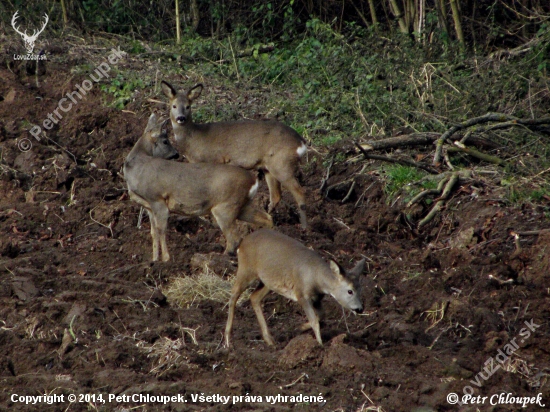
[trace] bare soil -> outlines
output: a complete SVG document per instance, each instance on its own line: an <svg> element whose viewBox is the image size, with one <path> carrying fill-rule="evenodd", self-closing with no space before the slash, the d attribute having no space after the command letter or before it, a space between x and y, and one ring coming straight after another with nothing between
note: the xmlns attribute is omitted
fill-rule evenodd
<svg viewBox="0 0 550 412"><path fill-rule="evenodd" d="M85 59L71 52L69 45L52 46L46 72L37 76L23 64L10 64L11 54L3 55L0 75L0 410L78 411L83 410L239 410L272 411L287 409L328 410L443 411L460 410L447 402L447 395L471 387L476 395L489 396L504 392L519 396L541 396L550 405L550 330L548 325L550 302L550 232L520 237L521 250L517 250L510 232L550 228L544 205L510 206L488 185L475 192L467 185L456 191L443 213L418 234L404 220L400 202L390 206L378 172L357 174L363 164L335 162L327 186L355 177L355 188L343 203L351 184L333 188L326 197L319 193L327 156L310 152L299 177L307 191L310 228L302 231L289 192L274 214L277 229L349 267L364 255L369 263L361 285L366 312L358 317L344 311L329 297L325 298L324 347L318 346L311 331L299 332L305 317L299 306L271 293L266 299L264 310L277 347L265 346L249 301L238 307L231 351L221 347L227 312L225 304L204 299L181 309L167 300L163 292L173 277L191 275L204 269L204 261L212 272L227 278L235 274L236 260L222 255L224 240L219 230L206 219L170 218L168 240L172 261L151 264L151 240L147 218L140 229L136 228L140 208L128 199L121 171L124 158L143 131L150 110L157 107L138 94L124 111L109 108L98 84L39 142L29 136L30 123L39 124L56 108L60 98L88 77L72 70ZM12 395L71 394L101 394L184 395L187 403L121 402L94 402L27 405L13 401ZM541 411L540 406L490 405L487 399L483 405L462 406L463 411ZM321 395L326 403L306 402L268 403L266 395ZM193 402L191 395L243 396L241 403ZM488 359L497 357L511 341L518 345L491 377ZM268 203L265 181L256 201L261 208ZM29 137L33 147L24 153L17 145ZM141 61L128 59L125 65L139 67ZM527 337L525 321L535 323ZM346 144L333 149L346 154ZM427 206L416 212L425 215Z"/></svg>

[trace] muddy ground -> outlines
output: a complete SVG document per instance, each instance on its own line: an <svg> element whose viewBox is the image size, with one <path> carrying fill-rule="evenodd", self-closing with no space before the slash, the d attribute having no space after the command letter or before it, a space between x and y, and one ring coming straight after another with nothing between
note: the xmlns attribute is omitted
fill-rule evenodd
<svg viewBox="0 0 550 412"><path fill-rule="evenodd" d="M299 177L307 192L310 229L302 230L288 191L273 216L279 230L349 267L363 256L368 263L362 282L365 313L358 317L343 311L330 297L325 300L326 318L321 330L325 344L319 348L311 332L298 331L305 318L299 306L273 294L266 297L264 311L277 344L275 348L265 346L249 301L238 307L231 351L222 347L222 336L227 314L225 303L201 299L181 309L167 300L164 292L171 279L207 270L229 279L236 271L236 261L223 255L224 241L220 231L206 220L170 217L168 237L171 262L150 264L151 244L148 219L137 229L139 207L128 199L121 170L123 159L142 132L150 111L163 108L137 93L123 111L105 106L106 97L97 85L38 142L27 131L55 109L60 98L88 78L89 73L74 69L86 61L93 69L105 55L106 49L74 52L70 43L50 47L45 73L12 61L10 47L3 49L0 86L0 410L78 411L83 410L241 410L272 411L288 409L335 411L383 410L387 411L542 410L541 406L490 405L490 395L538 396L549 406L550 337L549 320L550 232L519 237L520 251L509 232L550 228L547 205L509 206L493 184L484 176L456 191L443 213L422 231L412 230L404 218L400 201L389 205L379 171L357 174L364 164L337 161L331 169L327 187L355 176L356 185L348 197L351 181L322 196L318 191L325 174L330 151L310 152ZM108 401L108 395L182 395L186 402ZM64 395L64 403L24 405L18 395ZM449 393L488 396L482 405L449 405ZM239 396L237 404L194 400L195 395ZM322 396L323 402L287 398L287 402L269 403L267 396ZM235 103L254 113L236 90L225 90ZM119 67L139 69L144 63L128 55ZM263 208L268 203L265 181L256 201ZM103 400L83 397L69 404L68 395L103 395ZM33 148L22 152L24 138L29 138ZM426 206L416 211L418 217L428 212ZM261 100L261 91L246 92ZM345 144L334 150L347 154ZM181 77L167 77L177 83Z"/></svg>

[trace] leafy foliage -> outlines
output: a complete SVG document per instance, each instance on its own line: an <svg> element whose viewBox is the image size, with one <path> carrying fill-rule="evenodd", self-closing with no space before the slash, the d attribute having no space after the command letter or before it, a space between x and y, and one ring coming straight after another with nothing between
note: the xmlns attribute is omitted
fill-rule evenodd
<svg viewBox="0 0 550 412"><path fill-rule="evenodd" d="M111 81L109 85L101 84L101 90L112 95L114 99L110 104L113 107L121 109L130 101L132 96L136 89L145 89L145 84L143 80L139 78L129 79L125 79L121 73L118 73Z"/></svg>

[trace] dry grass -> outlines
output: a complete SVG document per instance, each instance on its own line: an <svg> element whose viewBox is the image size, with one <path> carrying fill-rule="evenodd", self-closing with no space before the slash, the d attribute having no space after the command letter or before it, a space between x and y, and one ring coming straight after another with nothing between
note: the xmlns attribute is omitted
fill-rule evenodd
<svg viewBox="0 0 550 412"><path fill-rule="evenodd" d="M185 337L188 336L194 345L198 345L196 334L196 329L187 328L180 325L181 337L177 339L173 339L166 337L162 337L151 344L140 339L136 344L139 350L147 354L147 357L155 359L153 366L149 372L159 377L171 369L177 368L182 365L186 365L190 368L195 368L198 366L189 364L188 357L184 355L187 344Z"/></svg>
<svg viewBox="0 0 550 412"><path fill-rule="evenodd" d="M150 373L160 376L170 370L185 364L191 367L196 367L196 365L189 365L188 358L182 354L182 350L186 345L184 337L173 340L166 337L162 337L153 344L149 344L143 341L139 341L136 345L140 350L146 353L149 358L156 358L154 365L150 371Z"/></svg>
<svg viewBox="0 0 550 412"><path fill-rule="evenodd" d="M177 277L171 282L163 292L167 298L169 302L183 308L191 306L195 303L199 303L200 301L209 300L227 304L230 298L234 276L230 280L225 280L207 268L206 271L192 276ZM239 299L238 304L249 298L250 292L246 290Z"/></svg>
<svg viewBox="0 0 550 412"><path fill-rule="evenodd" d="M510 373L516 373L522 376L523 380L525 380L531 388L541 388L546 385L550 372L547 368L539 369L533 364L529 364L516 353L511 356L502 363L503 370Z"/></svg>

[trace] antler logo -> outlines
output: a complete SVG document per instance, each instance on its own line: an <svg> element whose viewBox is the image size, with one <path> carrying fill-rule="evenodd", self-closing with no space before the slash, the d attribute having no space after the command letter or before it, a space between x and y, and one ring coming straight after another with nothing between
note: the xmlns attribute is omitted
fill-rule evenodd
<svg viewBox="0 0 550 412"><path fill-rule="evenodd" d="M46 26L49 20L48 16L45 12L44 17L44 22L42 28L39 30L34 30L33 34L29 36L26 31L22 33L16 26L16 21L18 17L18 12L18 11L14 14L11 22L14 29L17 33L21 35L25 43L25 47L28 54L32 54L35 44L38 35L42 33Z"/></svg>

